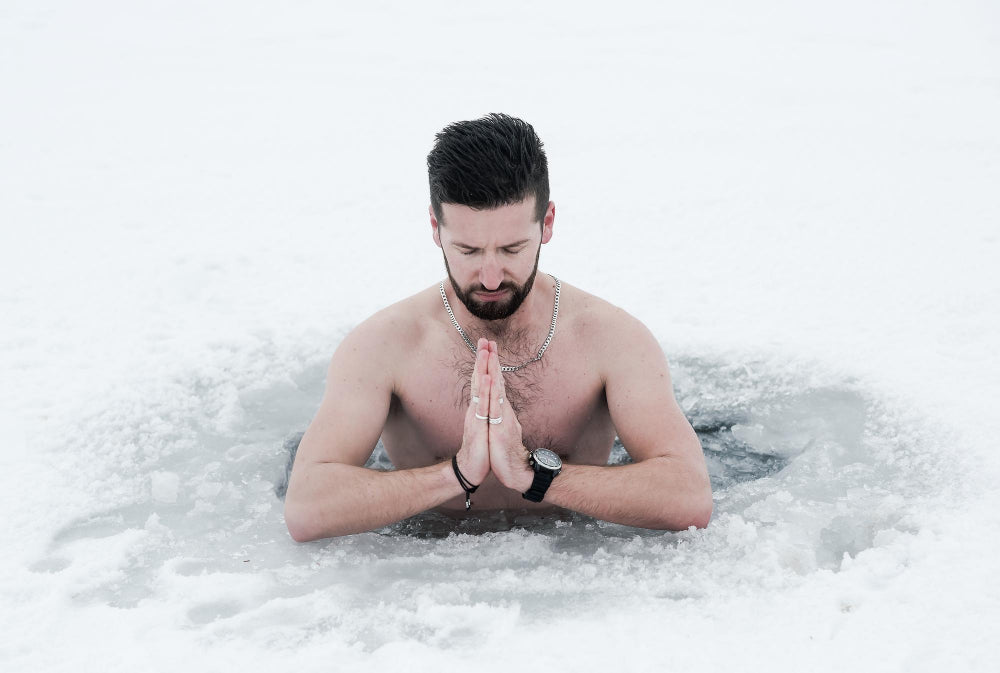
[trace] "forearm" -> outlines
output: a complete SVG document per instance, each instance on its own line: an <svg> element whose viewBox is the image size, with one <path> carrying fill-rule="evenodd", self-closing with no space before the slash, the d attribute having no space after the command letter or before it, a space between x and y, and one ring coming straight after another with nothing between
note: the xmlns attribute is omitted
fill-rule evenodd
<svg viewBox="0 0 1000 673"><path fill-rule="evenodd" d="M689 470L671 462L669 458L653 458L648 460L622 466L601 466L564 464L562 472L555 478L544 497L544 501L603 520L632 526L655 529L684 530L690 526L705 527L710 519L712 508L711 490L706 475L697 470Z"/></svg>
<svg viewBox="0 0 1000 673"><path fill-rule="evenodd" d="M285 503L285 519L292 537L300 542L373 530L430 509L463 492L449 461L425 467L384 472L340 463L316 463L303 465L301 474L293 472Z"/></svg>

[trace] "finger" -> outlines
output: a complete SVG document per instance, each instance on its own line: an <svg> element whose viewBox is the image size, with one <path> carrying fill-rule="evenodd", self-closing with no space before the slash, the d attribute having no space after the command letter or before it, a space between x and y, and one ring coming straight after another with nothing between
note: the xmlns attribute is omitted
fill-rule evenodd
<svg viewBox="0 0 1000 673"><path fill-rule="evenodd" d="M480 384L480 380L483 375L487 373L488 359L484 350L479 350L477 356L471 378L471 382L470 393L473 398L482 396L479 394ZM470 404L473 402L470 399Z"/></svg>
<svg viewBox="0 0 1000 673"><path fill-rule="evenodd" d="M495 377L496 374L492 367L492 364L490 359L491 353L487 342L486 347L479 352L484 358L484 366L483 371L487 373L492 377Z"/></svg>
<svg viewBox="0 0 1000 673"><path fill-rule="evenodd" d="M504 384L503 371L500 364L498 352L494 350L490 352L489 361L489 368L492 376L496 383L497 383L503 388Z"/></svg>
<svg viewBox="0 0 1000 673"><path fill-rule="evenodd" d="M480 379L480 388L477 393L479 398L476 414L480 417L488 417L490 404L491 377L487 374L483 374ZM485 423L484 419L482 422Z"/></svg>
<svg viewBox="0 0 1000 673"><path fill-rule="evenodd" d="M495 418L503 416L503 408L504 404L500 401L503 397L504 383L497 352L490 353L489 366L493 373L490 391L490 406L491 416Z"/></svg>

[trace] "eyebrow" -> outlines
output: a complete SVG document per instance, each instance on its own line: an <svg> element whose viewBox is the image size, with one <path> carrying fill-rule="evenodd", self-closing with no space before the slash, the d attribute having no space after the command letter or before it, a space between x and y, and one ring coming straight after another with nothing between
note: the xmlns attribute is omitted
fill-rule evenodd
<svg viewBox="0 0 1000 673"><path fill-rule="evenodd" d="M518 241L497 247L504 248L511 248L524 245L530 242L531 238ZM453 246L470 250L475 250L480 248L466 244L459 242L453 242L452 244Z"/></svg>

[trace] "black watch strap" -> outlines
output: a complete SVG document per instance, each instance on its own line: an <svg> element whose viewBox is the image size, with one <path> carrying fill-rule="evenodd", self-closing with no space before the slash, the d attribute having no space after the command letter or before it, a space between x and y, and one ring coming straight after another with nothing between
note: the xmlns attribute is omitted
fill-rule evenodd
<svg viewBox="0 0 1000 673"><path fill-rule="evenodd" d="M552 471L546 470L539 470L534 473L534 478L531 486L528 491L522 494L523 498L533 502L541 502L545 494L552 482L555 475Z"/></svg>

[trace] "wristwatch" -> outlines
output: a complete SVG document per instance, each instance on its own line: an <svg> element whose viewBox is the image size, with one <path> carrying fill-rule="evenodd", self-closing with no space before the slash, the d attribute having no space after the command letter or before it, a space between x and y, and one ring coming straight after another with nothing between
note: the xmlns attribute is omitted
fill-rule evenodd
<svg viewBox="0 0 1000 673"><path fill-rule="evenodd" d="M534 469L534 478L531 486L528 491L522 494L523 498L533 502L541 502L553 480L562 470L562 461L556 453L546 448L538 448L530 453L529 464Z"/></svg>

